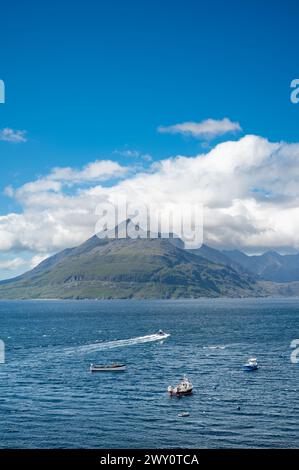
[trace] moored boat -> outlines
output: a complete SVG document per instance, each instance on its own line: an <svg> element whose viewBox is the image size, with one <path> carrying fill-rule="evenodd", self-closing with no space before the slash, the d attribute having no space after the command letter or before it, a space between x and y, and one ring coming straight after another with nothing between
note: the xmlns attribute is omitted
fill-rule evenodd
<svg viewBox="0 0 299 470"><path fill-rule="evenodd" d="M190 413L188 412L181 412L180 414L179 412L177 416L180 417L189 417L190 415Z"/></svg>
<svg viewBox="0 0 299 470"><path fill-rule="evenodd" d="M248 363L244 364L243 369L246 371L253 371L258 369L258 365L257 360L256 358L251 358L246 362Z"/></svg>
<svg viewBox="0 0 299 470"><path fill-rule="evenodd" d="M126 370L126 366L124 364L120 364L102 365L90 364L90 372L115 372L122 371Z"/></svg>
<svg viewBox="0 0 299 470"><path fill-rule="evenodd" d="M171 386L168 387L168 393L172 396L180 396L189 395L193 393L193 386L192 384L184 374L183 378L180 383L176 386L175 387Z"/></svg>

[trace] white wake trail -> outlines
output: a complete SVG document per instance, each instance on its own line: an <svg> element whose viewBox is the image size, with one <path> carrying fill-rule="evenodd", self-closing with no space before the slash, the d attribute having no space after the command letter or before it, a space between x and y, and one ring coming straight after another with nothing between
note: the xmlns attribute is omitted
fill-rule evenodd
<svg viewBox="0 0 299 470"><path fill-rule="evenodd" d="M165 334L162 336L158 334L154 334L150 335L143 336L127 339L110 341L108 342L96 343L88 344L76 347L71 347L64 349L64 354L88 353L100 351L114 348L131 346L150 342L161 341L165 339L171 335L169 334Z"/></svg>

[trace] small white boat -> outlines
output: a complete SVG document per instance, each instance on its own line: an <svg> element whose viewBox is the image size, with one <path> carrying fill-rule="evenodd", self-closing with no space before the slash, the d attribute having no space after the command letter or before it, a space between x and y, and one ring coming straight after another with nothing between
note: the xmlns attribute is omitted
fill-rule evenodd
<svg viewBox="0 0 299 470"><path fill-rule="evenodd" d="M170 335L164 332L164 331L160 329L157 334L157 335L161 337L161 339L169 337Z"/></svg>
<svg viewBox="0 0 299 470"><path fill-rule="evenodd" d="M257 360L256 358L250 358L245 365L244 363L243 369L246 371L253 371L258 369L258 365Z"/></svg>
<svg viewBox="0 0 299 470"><path fill-rule="evenodd" d="M126 370L126 366L123 364L102 365L91 364L90 365L90 372L113 372L124 371Z"/></svg>
<svg viewBox="0 0 299 470"><path fill-rule="evenodd" d="M179 412L177 416L180 417L189 417L190 415L190 413L188 412L181 412L180 414Z"/></svg>
<svg viewBox="0 0 299 470"><path fill-rule="evenodd" d="M168 393L172 396L180 396L189 395L193 393L193 386L192 384L184 374L183 378L180 383L176 386L175 387L171 386L168 387Z"/></svg>

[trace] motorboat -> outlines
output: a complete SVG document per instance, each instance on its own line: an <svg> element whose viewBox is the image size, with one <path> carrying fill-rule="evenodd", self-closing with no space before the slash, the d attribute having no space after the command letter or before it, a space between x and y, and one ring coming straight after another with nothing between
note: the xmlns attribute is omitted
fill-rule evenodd
<svg viewBox="0 0 299 470"><path fill-rule="evenodd" d="M161 337L162 339L165 338L169 337L170 335L166 333L162 330L160 329L157 333L157 335Z"/></svg>
<svg viewBox="0 0 299 470"><path fill-rule="evenodd" d="M113 372L124 371L126 370L126 366L124 364L120 364L114 363L115 364L107 365L102 365L90 364L90 372Z"/></svg>
<svg viewBox="0 0 299 470"><path fill-rule="evenodd" d="M256 358L250 358L245 365L244 363L243 369L246 371L253 371L258 369L258 365L257 360Z"/></svg>
<svg viewBox="0 0 299 470"><path fill-rule="evenodd" d="M176 386L175 387L171 386L168 387L168 393L172 396L180 396L189 395L193 393L193 386L192 384L185 375L184 375L180 383Z"/></svg>
<svg viewBox="0 0 299 470"><path fill-rule="evenodd" d="M181 412L180 414L179 412L177 416L180 417L189 417L190 415L190 413L188 412Z"/></svg>

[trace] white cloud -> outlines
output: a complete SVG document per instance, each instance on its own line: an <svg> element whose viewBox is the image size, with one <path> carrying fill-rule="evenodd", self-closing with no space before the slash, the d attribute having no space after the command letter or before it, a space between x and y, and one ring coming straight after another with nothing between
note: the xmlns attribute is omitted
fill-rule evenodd
<svg viewBox="0 0 299 470"><path fill-rule="evenodd" d="M14 190L12 186L13 185L8 185L10 186L5 187L3 192L7 197L11 197L11 199L14 195Z"/></svg>
<svg viewBox="0 0 299 470"><path fill-rule="evenodd" d="M9 216L1 216L0 219L0 251L7 251L12 250L15 246L16 248L17 241L14 233L11 229L10 230L11 226L8 222L11 217L11 215L7 215ZM19 226L18 229L19 231ZM5 229L7 228L8 230Z"/></svg>
<svg viewBox="0 0 299 470"><path fill-rule="evenodd" d="M123 167L116 162L109 160L98 160L87 165L81 170L75 170L69 167L63 168L54 168L48 177L49 180L58 181L62 181L76 183L88 182L103 181L113 177L113 178L121 176L126 173L127 169Z"/></svg>
<svg viewBox="0 0 299 470"><path fill-rule="evenodd" d="M192 157L179 156L161 161L152 165L149 170L144 170L117 181L107 187L100 185L97 180L102 174L89 165L81 170L54 170L45 178L8 192L14 196L22 207L23 211L0 216L0 251L10 253L25 250L30 251L33 256L43 256L78 244L94 234L96 224L98 217L94 212L100 202L113 201L118 197L123 196L134 203L154 203L158 206L166 202L177 203L203 202L205 214L204 219L204 232L205 242L219 248L226 247L234 247L256 252L268 248L292 247L299 250L299 144L290 144L282 142L272 143L261 137L248 135L237 141L229 141L216 145L210 152ZM78 185L75 192L65 191L64 181L76 181ZM93 183L86 188L85 181ZM104 174L109 173L106 167Z"/></svg>
<svg viewBox="0 0 299 470"><path fill-rule="evenodd" d="M45 254L39 255L41 254L36 255L31 258L29 266L31 270L37 266L43 261L49 257L49 253Z"/></svg>
<svg viewBox="0 0 299 470"><path fill-rule="evenodd" d="M16 130L9 128L5 128L1 130L0 131L0 141L2 141L14 143L22 143L27 142L27 138L26 136L27 132L24 130Z"/></svg>
<svg viewBox="0 0 299 470"><path fill-rule="evenodd" d="M140 152L136 150L127 149L124 149L120 150L114 150L114 154L122 156L134 158L138 158L141 154Z"/></svg>
<svg viewBox="0 0 299 470"><path fill-rule="evenodd" d="M225 118L221 120L208 119L198 123L194 122L184 122L184 123L167 126L161 126L158 128L158 132L163 133L176 134L180 134L197 138L211 139L228 133L240 131L243 130L238 122L232 122L229 118Z"/></svg>
<svg viewBox="0 0 299 470"><path fill-rule="evenodd" d="M22 258L18 257L13 259L8 260L0 261L0 270L14 271L15 270L23 266L24 266L25 262Z"/></svg>
<svg viewBox="0 0 299 470"><path fill-rule="evenodd" d="M15 196L20 202L25 202L28 196L38 194L42 198L45 193L49 196L49 193L60 193L63 186L72 186L87 183L93 183L106 181L113 178L118 178L125 175L129 169L122 166L115 162L108 160L99 160L88 164L80 170L69 167L56 167L45 177L38 178L34 181L25 184L16 190L10 185L4 189L4 194L9 197Z"/></svg>
<svg viewBox="0 0 299 470"><path fill-rule="evenodd" d="M38 265L45 259L51 255L49 253L39 254L30 257L29 259L26 253L22 253L18 256L13 252L7 254L0 259L0 273L3 273L3 278L9 277L13 277L17 276L34 268Z"/></svg>
<svg viewBox="0 0 299 470"><path fill-rule="evenodd" d="M151 162L153 159L151 155L147 153L143 153L137 150L125 149L121 150L116 150L113 152L114 154L130 158L134 158L134 159L138 158L145 161L146 162Z"/></svg>

